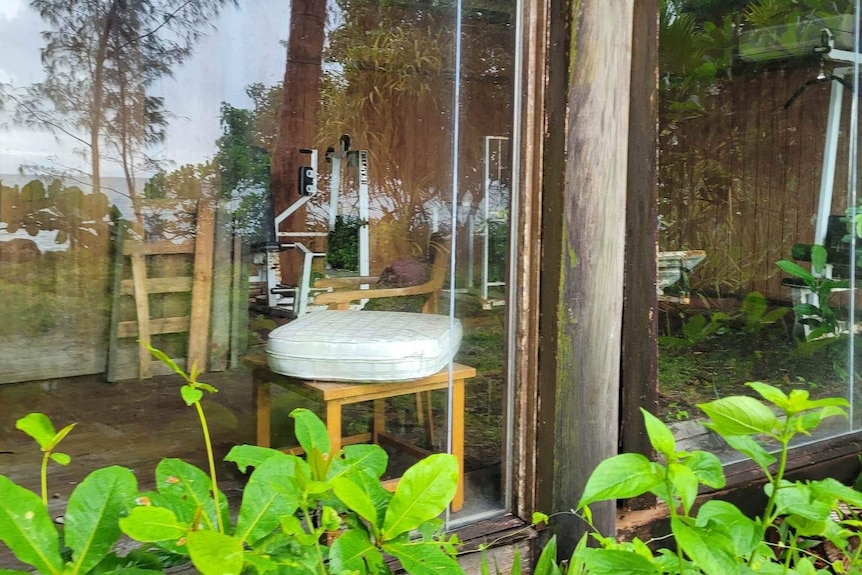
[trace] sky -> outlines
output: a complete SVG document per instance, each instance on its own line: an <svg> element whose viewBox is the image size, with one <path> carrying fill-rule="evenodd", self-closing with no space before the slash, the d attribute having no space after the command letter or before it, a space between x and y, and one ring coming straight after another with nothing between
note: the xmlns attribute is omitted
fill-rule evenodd
<svg viewBox="0 0 862 575"><path fill-rule="evenodd" d="M290 0L238 0L238 7L225 8L197 47L192 57L175 69L173 78L165 78L154 87L155 94L164 96L166 109L173 114L164 144L150 153L158 158L171 160L174 168L189 163L199 163L213 156L216 140L220 136L219 109L223 100L236 107L246 107L249 103L244 91L246 85L256 82L272 85L283 78L286 53L282 43L288 36ZM0 0L0 36L4 48L0 52L0 83L22 87L42 80L45 76L40 62L41 32L50 28L29 5L29 0ZM75 154L67 138L61 139L49 132L15 125L11 122L9 113L0 111L0 174L17 174L22 163L65 165L88 171L86 160ZM106 163L102 167L103 177L121 177L122 172L119 166Z"/></svg>

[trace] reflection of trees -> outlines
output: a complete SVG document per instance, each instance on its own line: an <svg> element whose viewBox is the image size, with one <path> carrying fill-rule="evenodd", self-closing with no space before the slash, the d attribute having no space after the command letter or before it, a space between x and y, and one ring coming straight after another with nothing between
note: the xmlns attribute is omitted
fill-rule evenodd
<svg viewBox="0 0 862 575"><path fill-rule="evenodd" d="M169 173L163 171L156 174L148 180L144 187L144 200L141 207L142 225L130 230L141 238L170 240L194 238L198 202L202 200L211 201L217 192L219 177L217 167L212 161L195 165L185 165Z"/></svg>
<svg viewBox="0 0 862 575"><path fill-rule="evenodd" d="M46 187L40 180L34 180L21 187L8 187L0 184L0 224L6 224L5 231L11 234L24 229L32 238L43 232L57 232L55 241L59 244L69 243L69 249L90 248L103 245L107 237L109 223L108 219L110 206L107 197L99 192L86 194L76 186L64 187L60 180L55 180Z"/></svg>
<svg viewBox="0 0 862 575"><path fill-rule="evenodd" d="M359 0L338 0L344 20L331 34L325 57L332 64L324 78L318 147L327 147L343 133L352 134L356 147L368 148L371 159L372 201L403 238L427 219L430 203L451 200L454 86L455 76L455 5L450 2L395 2L385 5ZM461 51L461 133L459 186L460 200L470 194L476 209L482 188L483 137L509 133L511 126L513 1L466 2Z"/></svg>
<svg viewBox="0 0 862 575"><path fill-rule="evenodd" d="M187 58L208 24L227 0L32 0L31 4L52 28L43 33L42 61L47 75L43 81L18 91L7 90L7 96L15 105L15 119L21 123L46 129L74 140L77 151L89 157L92 190L101 191L101 164L104 159L121 165L132 200L136 200L135 177L139 170L151 167L154 161L145 154L147 146L163 140L167 116L161 99L148 94L148 90L156 80L170 74L173 67Z"/></svg>

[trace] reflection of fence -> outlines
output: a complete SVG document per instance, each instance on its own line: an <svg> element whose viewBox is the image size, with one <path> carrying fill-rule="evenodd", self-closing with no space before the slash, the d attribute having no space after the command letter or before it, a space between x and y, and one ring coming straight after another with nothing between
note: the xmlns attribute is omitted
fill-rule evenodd
<svg viewBox="0 0 862 575"><path fill-rule="evenodd" d="M109 381L135 377L144 378L166 371L139 343L149 343L165 351L188 370L195 363L199 369L216 371L226 369L228 350L235 352L240 345L240 334L245 332L244 314L238 311L247 307L247 297L239 284L240 253L231 243L226 212L219 210L215 216L211 203L202 200L192 221L194 232L182 239L141 241L127 238L122 226L116 237L107 377Z"/></svg>
<svg viewBox="0 0 862 575"><path fill-rule="evenodd" d="M786 111L782 106L816 69L771 70L735 77L733 82L720 85L711 101L705 102L707 115L673 122L666 116L662 119L660 169L661 250L705 249L709 255L692 276L692 288L741 294L756 290L773 299L790 299L774 262L788 257L793 243L811 243L813 238L830 84L810 86ZM843 213L842 175L847 173L846 137L839 138L837 182L832 213Z"/></svg>

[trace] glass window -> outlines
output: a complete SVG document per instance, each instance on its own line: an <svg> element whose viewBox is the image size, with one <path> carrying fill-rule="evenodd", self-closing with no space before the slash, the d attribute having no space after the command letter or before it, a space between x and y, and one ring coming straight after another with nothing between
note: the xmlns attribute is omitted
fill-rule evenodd
<svg viewBox="0 0 862 575"><path fill-rule="evenodd" d="M517 2L335 0L294 5L288 0L178 2L155 0L129 3L22 1L1 3L0 27L7 49L0 57L0 150L0 384L14 383L79 376L124 383L161 374L135 341L148 341L185 365L208 363L210 370L238 367L247 352L261 353L271 329L325 313L349 317L368 312L380 328L347 337L322 379L362 378L347 361L349 350L393 380L415 378L409 353L388 366L374 354L420 349L430 339L446 377L441 388L344 408L343 435L363 433L372 421L385 421L394 476L426 451L463 451L464 503L451 517L459 522L504 510L510 500L509 464L511 375L507 367L512 256L515 198L513 132L515 124ZM272 443L290 443L287 413L296 406L323 407L299 394L279 389L272 402ZM313 352L311 339L289 349ZM237 379L248 385L249 371L239 369ZM421 449L399 449L407 441ZM245 427L236 442L250 436Z"/></svg>
<svg viewBox="0 0 862 575"><path fill-rule="evenodd" d="M660 317L659 383L661 416L694 445L726 449L689 422L701 416L696 404L729 395L754 393L744 382L763 381L788 392L805 391L813 398L840 396L856 402L856 359L856 216L857 118L853 92L858 80L853 2L696 2L669 0L662 5L660 38L659 283ZM851 406L851 419L831 418L810 441L856 429L859 423Z"/></svg>

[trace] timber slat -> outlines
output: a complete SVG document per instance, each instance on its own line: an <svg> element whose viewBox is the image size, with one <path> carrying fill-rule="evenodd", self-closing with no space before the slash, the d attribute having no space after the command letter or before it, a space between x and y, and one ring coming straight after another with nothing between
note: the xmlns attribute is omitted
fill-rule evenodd
<svg viewBox="0 0 862 575"><path fill-rule="evenodd" d="M144 254L136 253L131 256L133 291L137 315L136 332L140 343L139 348L139 377L146 380L152 376L150 365L150 354L147 348L150 344L151 329L148 293L146 287L146 260ZM124 322L121 322L119 331L122 335Z"/></svg>
<svg viewBox="0 0 862 575"><path fill-rule="evenodd" d="M195 243L190 241L179 244L167 241L161 241L159 242L128 242L124 247L123 253L126 255L158 255L181 254L193 254L195 250Z"/></svg>
<svg viewBox="0 0 862 575"><path fill-rule="evenodd" d="M199 202L194 257L194 273L188 342L187 360L189 365L195 366L202 371L207 371L208 361L208 348L213 275L214 243L214 212L212 203L203 200Z"/></svg>
<svg viewBox="0 0 862 575"><path fill-rule="evenodd" d="M188 331L190 318L187 316L175 316L177 317L157 318L153 318L149 319L149 336L171 333L179 333ZM124 321L118 323L118 331L119 337L133 337L138 336L143 343L143 339L138 332L138 321ZM145 363L149 365L151 360L148 351L144 350L147 354Z"/></svg>
<svg viewBox="0 0 862 575"><path fill-rule="evenodd" d="M192 277L168 277L166 278L147 278L145 282L146 290L149 294L164 293L175 293L188 292L192 290ZM134 284L133 280L123 280L121 284L121 294L129 296L134 295Z"/></svg>

